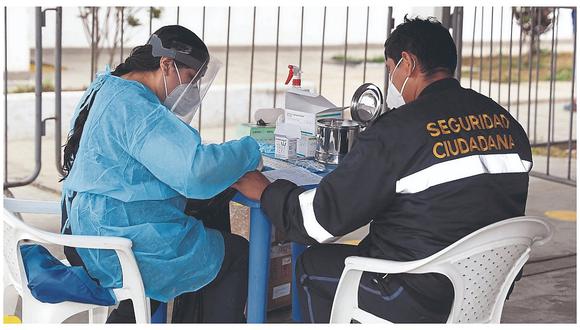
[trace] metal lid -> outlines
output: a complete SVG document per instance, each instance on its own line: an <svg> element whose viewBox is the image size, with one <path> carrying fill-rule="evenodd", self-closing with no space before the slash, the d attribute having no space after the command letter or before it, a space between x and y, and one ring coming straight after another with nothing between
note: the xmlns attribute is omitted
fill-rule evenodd
<svg viewBox="0 0 580 330"><path fill-rule="evenodd" d="M352 120L348 120L332 118L323 118L325 119L321 119L317 120L317 126L322 127L335 128L339 128L343 127L348 128L354 127L358 127L361 125L357 122Z"/></svg>
<svg viewBox="0 0 580 330"><path fill-rule="evenodd" d="M381 113L383 105L383 96L379 87L371 83L365 83L358 88L353 95L350 108L352 118L364 126L367 126L375 120Z"/></svg>

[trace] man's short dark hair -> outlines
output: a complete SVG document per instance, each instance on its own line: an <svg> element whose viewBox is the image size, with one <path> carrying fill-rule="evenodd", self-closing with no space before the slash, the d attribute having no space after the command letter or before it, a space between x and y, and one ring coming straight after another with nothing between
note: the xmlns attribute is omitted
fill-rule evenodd
<svg viewBox="0 0 580 330"><path fill-rule="evenodd" d="M385 59L392 58L396 63L400 60L402 51L406 51L415 55L420 63L416 63L421 66L421 72L429 76L439 71L445 71L450 74L454 74L457 64L457 53L456 46L448 30L438 21L433 16L426 19L414 18L409 20L405 14L404 22L395 29L386 41L384 45Z"/></svg>

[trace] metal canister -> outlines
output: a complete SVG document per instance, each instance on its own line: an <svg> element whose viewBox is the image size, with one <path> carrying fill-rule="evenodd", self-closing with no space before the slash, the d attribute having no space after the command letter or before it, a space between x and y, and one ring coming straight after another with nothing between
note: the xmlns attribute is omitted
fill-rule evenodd
<svg viewBox="0 0 580 330"><path fill-rule="evenodd" d="M321 163L330 164L339 164L343 157L349 152L361 129L360 123L351 120L335 119L318 119L316 128L317 148L315 154L315 159Z"/></svg>

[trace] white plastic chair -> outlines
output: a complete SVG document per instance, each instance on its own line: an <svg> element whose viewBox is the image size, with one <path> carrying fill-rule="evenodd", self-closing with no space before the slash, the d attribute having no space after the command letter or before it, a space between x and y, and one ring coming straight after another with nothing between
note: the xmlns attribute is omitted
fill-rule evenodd
<svg viewBox="0 0 580 330"><path fill-rule="evenodd" d="M3 216L4 224L4 289L10 286L14 287L22 299L22 323L61 323L71 316L84 311L89 311L89 323L104 323L108 315L108 307L67 301L54 304L41 302L34 298L27 286L28 282L24 269L20 250L20 246L28 241L80 248L103 249L114 250L118 257L122 270L123 286L113 290L118 301L129 299L133 301L134 310L137 323L150 323L150 301L146 298L140 272L131 249L132 243L129 239L118 237L109 237L55 234L35 228L25 223L14 214L17 213L61 214L60 203L56 202L21 200L10 198L4 198L4 211ZM61 261L66 263L66 259Z"/></svg>
<svg viewBox="0 0 580 330"><path fill-rule="evenodd" d="M420 260L405 262L400 262L355 256L346 258L344 270L340 279L334 299L331 314L330 323L350 323L352 319L362 323L378 323L389 322L357 307L359 284L363 271L389 274L406 273L438 273L446 275L452 282L454 290L454 299L447 323L499 323L507 294L511 285L518 273L530 256L531 248L545 243L551 238L552 232L550 226L538 217L524 216L498 222L471 233L450 246L431 256Z"/></svg>

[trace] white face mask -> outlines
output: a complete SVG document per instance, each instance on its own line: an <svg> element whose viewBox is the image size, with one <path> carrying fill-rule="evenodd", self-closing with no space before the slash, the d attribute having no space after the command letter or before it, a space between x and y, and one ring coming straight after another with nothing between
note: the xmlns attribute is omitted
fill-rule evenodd
<svg viewBox="0 0 580 330"><path fill-rule="evenodd" d="M397 108L402 106L406 103L402 95L407 82L410 76L407 76L401 88L401 91L399 92L392 82L392 79L396 70L399 66L403 59L402 57L401 57L390 76L388 82L388 88L386 100L387 106L390 110L391 109ZM415 63L413 59L413 68L411 72L415 69Z"/></svg>
<svg viewBox="0 0 580 330"><path fill-rule="evenodd" d="M166 97L163 103L170 110L181 120L188 125L190 124L200 104L200 95L198 86L194 83L190 87L190 83L182 83L178 69L174 61L174 66L176 70L180 84L168 95L165 75L163 75Z"/></svg>

